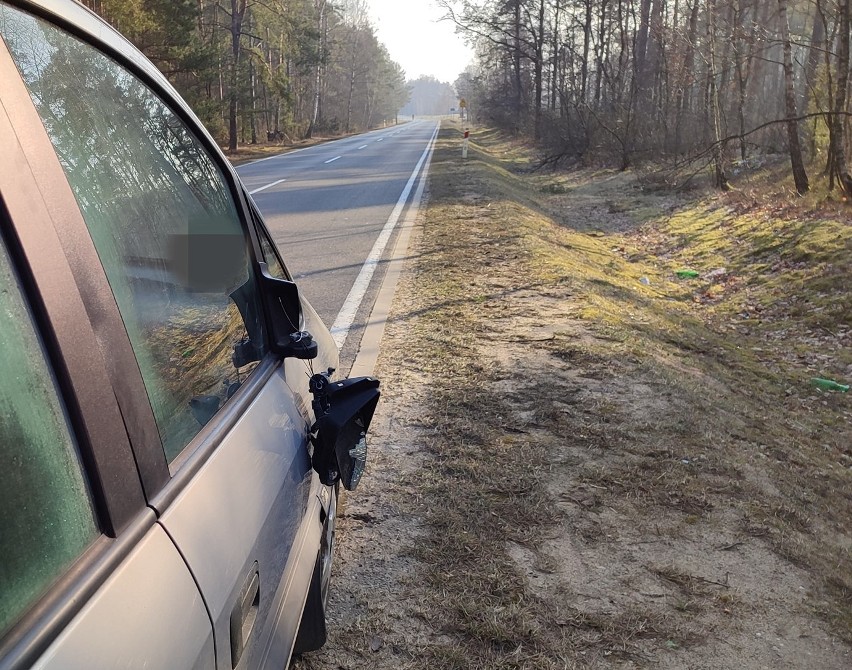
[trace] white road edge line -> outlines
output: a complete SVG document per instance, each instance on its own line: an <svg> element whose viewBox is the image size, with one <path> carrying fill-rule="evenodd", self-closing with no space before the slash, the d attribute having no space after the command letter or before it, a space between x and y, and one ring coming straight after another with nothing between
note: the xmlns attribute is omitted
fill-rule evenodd
<svg viewBox="0 0 852 670"><path fill-rule="evenodd" d="M377 239L346 298L342 307L331 328L331 333L338 348L342 348L350 331L356 315L366 293L373 275L393 231L401 215L408 197L424 163L431 150L441 124L437 124L434 131L386 223Z"/></svg>
<svg viewBox="0 0 852 670"><path fill-rule="evenodd" d="M364 144L366 145L363 145L359 147L358 146L358 150L362 150L366 148L368 145Z"/></svg>
<svg viewBox="0 0 852 670"><path fill-rule="evenodd" d="M337 156L335 157L325 161L323 162L326 164L333 162L341 158L343 156Z"/></svg>
<svg viewBox="0 0 852 670"><path fill-rule="evenodd" d="M248 194L253 195L260 192L286 181L286 179L280 179L278 180L266 185L250 191Z"/></svg>
<svg viewBox="0 0 852 670"><path fill-rule="evenodd" d="M372 376L379 356L381 343L397 286L406 262L406 254L418 217L419 209L426 185L435 144L433 143L421 174L416 191L401 223L397 239L388 264L388 268L379 290L376 302L368 318L358 352L351 368L347 374L351 377Z"/></svg>

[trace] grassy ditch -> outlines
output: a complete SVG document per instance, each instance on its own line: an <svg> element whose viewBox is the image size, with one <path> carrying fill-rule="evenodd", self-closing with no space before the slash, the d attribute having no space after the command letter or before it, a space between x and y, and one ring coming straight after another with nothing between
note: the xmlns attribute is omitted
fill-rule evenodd
<svg viewBox="0 0 852 670"><path fill-rule="evenodd" d="M429 434L417 510L427 529L413 551L425 571L423 618L439 636L421 649L422 668L553 668L625 665L672 667L758 667L783 657L815 667L844 667L852 640L852 475L852 394L818 392L807 381L819 375L848 382L852 374L852 226L824 206L805 212L760 200L771 179L744 185L731 196L644 193L630 175L604 172L534 174L527 150L489 131L473 132L470 157L461 161L459 128L445 123L434 155L430 191L410 292L417 300L406 318L408 341L402 362L419 370L428 389L417 424ZM698 278L678 279L680 269L696 269Z"/></svg>

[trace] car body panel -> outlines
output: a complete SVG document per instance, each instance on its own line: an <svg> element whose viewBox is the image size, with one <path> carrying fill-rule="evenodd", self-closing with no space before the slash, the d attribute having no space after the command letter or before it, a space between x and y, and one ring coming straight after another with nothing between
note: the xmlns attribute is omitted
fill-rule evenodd
<svg viewBox="0 0 852 670"><path fill-rule="evenodd" d="M273 633L274 617L283 596L285 568L304 519L319 526L319 509L314 509L313 518L306 517L311 492L312 472L308 451L306 418L295 404L280 366L269 378L233 427L199 471L161 515L160 522L180 549L203 594L214 625L217 642L217 660L220 667L231 667L230 620L244 584L255 569L260 575L260 594L257 621L239 667L255 667L253 660L262 652Z"/></svg>
<svg viewBox="0 0 852 670"><path fill-rule="evenodd" d="M189 668L196 670L214 668L214 647L211 626L200 594L183 560L163 529L155 523L134 549L32 667L38 670L89 670L96 668Z"/></svg>

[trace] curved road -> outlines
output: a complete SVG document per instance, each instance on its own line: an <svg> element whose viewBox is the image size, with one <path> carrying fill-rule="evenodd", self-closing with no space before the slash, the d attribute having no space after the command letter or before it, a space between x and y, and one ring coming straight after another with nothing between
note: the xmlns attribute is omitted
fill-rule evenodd
<svg viewBox="0 0 852 670"><path fill-rule="evenodd" d="M392 247L392 240L381 250L376 247L387 241L389 232L410 200L438 125L432 121L415 121L408 123L302 149L244 164L236 170L261 211L284 260L303 293L333 332L341 348L341 371L348 371L358 351L365 321L369 314L384 273L385 258Z"/></svg>

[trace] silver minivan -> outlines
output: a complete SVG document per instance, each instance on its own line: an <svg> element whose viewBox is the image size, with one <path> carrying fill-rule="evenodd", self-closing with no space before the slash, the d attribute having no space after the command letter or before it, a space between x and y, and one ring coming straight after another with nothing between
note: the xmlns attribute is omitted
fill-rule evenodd
<svg viewBox="0 0 852 670"><path fill-rule="evenodd" d="M338 486L357 486L366 458L365 434L378 398L378 382L368 378L334 381L338 349L314 311L299 294L254 205L220 150L170 84L138 50L86 8L66 0L0 0L0 477L0 668L98 669L103 668L285 668L293 652L318 648L325 641L325 616Z"/></svg>

